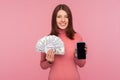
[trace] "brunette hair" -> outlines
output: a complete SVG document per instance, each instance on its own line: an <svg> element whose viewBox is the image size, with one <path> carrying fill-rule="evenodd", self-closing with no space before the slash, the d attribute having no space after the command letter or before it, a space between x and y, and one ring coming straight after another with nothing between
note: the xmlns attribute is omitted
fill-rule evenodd
<svg viewBox="0 0 120 80"><path fill-rule="evenodd" d="M76 33L74 29L73 28L72 15L72 14L69 7L67 5L63 4L59 4L58 7L57 5L53 12L52 17L51 23L52 29L50 33L50 35L54 35L58 36L59 33L57 23L56 22L57 12L62 9L63 10L67 13L69 22L68 21L68 25L66 29L65 28L66 36L72 40L74 39L74 34Z"/></svg>

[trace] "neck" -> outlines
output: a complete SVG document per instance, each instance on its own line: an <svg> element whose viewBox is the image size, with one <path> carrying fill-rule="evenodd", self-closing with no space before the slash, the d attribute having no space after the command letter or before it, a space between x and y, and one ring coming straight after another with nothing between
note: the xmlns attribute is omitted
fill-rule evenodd
<svg viewBox="0 0 120 80"><path fill-rule="evenodd" d="M62 34L64 33L65 35L65 29L58 29L59 33Z"/></svg>
<svg viewBox="0 0 120 80"><path fill-rule="evenodd" d="M58 29L59 33L59 35L66 35L66 33L65 29Z"/></svg>

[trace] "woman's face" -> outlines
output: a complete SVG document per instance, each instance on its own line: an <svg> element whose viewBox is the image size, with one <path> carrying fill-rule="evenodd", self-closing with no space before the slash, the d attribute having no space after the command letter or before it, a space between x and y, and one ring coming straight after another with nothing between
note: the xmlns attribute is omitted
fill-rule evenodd
<svg viewBox="0 0 120 80"><path fill-rule="evenodd" d="M67 13L63 10L62 9L58 11L57 14L56 21L58 28L62 29L66 29L68 25L68 21L69 23L68 18L68 17Z"/></svg>

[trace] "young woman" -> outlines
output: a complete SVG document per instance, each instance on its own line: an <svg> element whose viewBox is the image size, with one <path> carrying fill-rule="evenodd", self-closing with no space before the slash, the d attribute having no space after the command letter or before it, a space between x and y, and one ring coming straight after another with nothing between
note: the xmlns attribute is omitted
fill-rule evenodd
<svg viewBox="0 0 120 80"><path fill-rule="evenodd" d="M50 70L48 80L80 80L80 76L78 71L77 68L77 64L79 67L83 67L85 65L86 61L85 59L77 59L77 57L75 57L75 53L76 45L77 42L82 42L82 37L73 29L72 16L70 9L67 5L63 4L61 4L57 6L56 7L53 12L52 16L52 20L51 24L52 28L50 34L51 35L55 35L59 37L64 43L65 48L65 52L64 55L54 55L54 53L52 49L48 50L47 54L41 53L41 57L40 66L44 69L50 68Z"/></svg>

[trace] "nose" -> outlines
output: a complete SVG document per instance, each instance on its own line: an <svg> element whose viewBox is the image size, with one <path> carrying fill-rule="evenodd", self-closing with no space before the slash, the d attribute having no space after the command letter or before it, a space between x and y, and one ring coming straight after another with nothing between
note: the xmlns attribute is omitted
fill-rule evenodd
<svg viewBox="0 0 120 80"><path fill-rule="evenodd" d="M65 20L64 16L61 20L62 21L64 22Z"/></svg>

